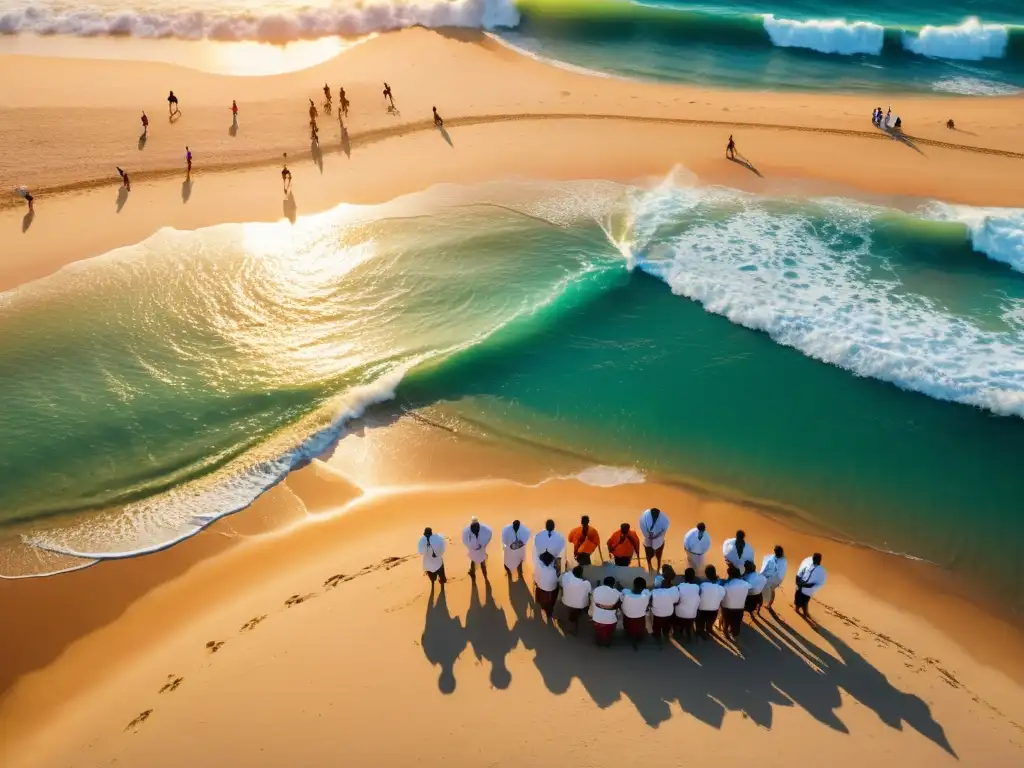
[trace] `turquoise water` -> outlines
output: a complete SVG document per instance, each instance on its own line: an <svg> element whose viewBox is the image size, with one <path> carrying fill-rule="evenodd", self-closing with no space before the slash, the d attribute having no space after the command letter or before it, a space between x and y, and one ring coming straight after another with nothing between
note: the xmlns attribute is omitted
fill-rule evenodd
<svg viewBox="0 0 1024 768"><path fill-rule="evenodd" d="M0 487L0 568L5 576L37 575L160 548L245 505L342 433L345 421L369 408L443 406L496 430L642 470L698 480L801 510L842 537L994 578L1020 605L1024 578L1017 559L989 557L989 541L1024 534L1018 509L1024 486L1017 453L1024 435L1024 241L1024 211L957 208L932 203L901 211L849 200L771 199L669 179L650 190L602 182L500 184L438 188L382 206L342 208L289 223L225 225L194 232L162 231L143 243L79 263L0 297Z"/></svg>

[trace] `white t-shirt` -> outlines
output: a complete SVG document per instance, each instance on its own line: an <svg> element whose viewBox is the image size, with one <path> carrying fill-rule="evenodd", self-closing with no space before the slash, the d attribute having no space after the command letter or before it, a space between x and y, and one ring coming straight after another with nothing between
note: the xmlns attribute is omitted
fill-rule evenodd
<svg viewBox="0 0 1024 768"><path fill-rule="evenodd" d="M676 605L679 599L679 589L675 586L669 587L662 587L654 589L651 594L652 610L653 615L659 617L665 617L672 616Z"/></svg>
<svg viewBox="0 0 1024 768"><path fill-rule="evenodd" d="M745 569L744 563L747 561L754 562L754 551L749 542L744 541L744 548L741 556L737 551L737 540L734 538L726 540L723 544L723 554L727 563L733 565L739 569L742 573Z"/></svg>
<svg viewBox="0 0 1024 768"><path fill-rule="evenodd" d="M700 587L699 611L709 611L718 610L725 596L726 592L725 587L715 582L704 582Z"/></svg>
<svg viewBox="0 0 1024 768"><path fill-rule="evenodd" d="M558 573L553 564L549 566L545 566L536 556L533 563L533 579L536 586L545 591L552 592L556 590L558 586Z"/></svg>
<svg viewBox="0 0 1024 768"><path fill-rule="evenodd" d="M750 591L750 585L740 577L726 582L725 589L726 594L722 602L721 607L728 609L740 609L744 608L747 597Z"/></svg>
<svg viewBox="0 0 1024 768"><path fill-rule="evenodd" d="M446 543L443 537L438 534L433 533L428 542L426 536L421 536L418 543L418 552L423 558L423 567L426 572L436 572L442 567L443 563L442 557L446 547Z"/></svg>
<svg viewBox="0 0 1024 768"><path fill-rule="evenodd" d="M679 601L675 607L675 615L681 618L692 619L696 617L699 604L701 599L700 592L700 585L693 583L683 583L676 586L680 597Z"/></svg>
<svg viewBox="0 0 1024 768"><path fill-rule="evenodd" d="M478 534L473 534L471 526L467 526L463 531L462 536L462 542L467 549L467 553L470 560L477 563L482 563L486 561L486 549L492 539L493 533L491 528L481 523Z"/></svg>
<svg viewBox="0 0 1024 768"><path fill-rule="evenodd" d="M638 595L629 590L623 590L622 595L622 611L624 616L631 618L640 618L645 616L650 605L651 599L651 593L649 589L645 589Z"/></svg>
<svg viewBox="0 0 1024 768"><path fill-rule="evenodd" d="M595 623L606 624L617 624L618 618L615 608L621 601L621 595L619 591L612 587L604 585L600 585L593 589L592 598L593 609L592 618Z"/></svg>
<svg viewBox="0 0 1024 768"><path fill-rule="evenodd" d="M660 512L657 520L653 522L653 516L651 510L647 510L640 515L639 525L643 538L643 545L657 550L665 544L665 536L669 526L669 520L667 516L664 512Z"/></svg>
<svg viewBox="0 0 1024 768"><path fill-rule="evenodd" d="M564 572L560 578L562 590L561 600L567 607L578 609L584 609L588 607L593 588L590 582L585 579L577 578L572 572Z"/></svg>
<svg viewBox="0 0 1024 768"><path fill-rule="evenodd" d="M685 535L683 543L685 551L695 555L705 555L711 546L711 536L706 531L702 534L695 526Z"/></svg>
<svg viewBox="0 0 1024 768"><path fill-rule="evenodd" d="M813 562L813 558L809 557L802 561L800 566L796 575L808 584L799 590L807 596L813 596L824 585L826 578L826 570L821 566L815 566Z"/></svg>
<svg viewBox="0 0 1024 768"><path fill-rule="evenodd" d="M565 549L565 538L557 531L548 532L547 530L543 530L535 536L535 555L539 555L546 551L553 555L556 561L560 559Z"/></svg>
<svg viewBox="0 0 1024 768"><path fill-rule="evenodd" d="M755 595L760 595L767 584L767 579L764 575L757 573L749 573L744 576L744 580L749 584L750 589L748 594Z"/></svg>

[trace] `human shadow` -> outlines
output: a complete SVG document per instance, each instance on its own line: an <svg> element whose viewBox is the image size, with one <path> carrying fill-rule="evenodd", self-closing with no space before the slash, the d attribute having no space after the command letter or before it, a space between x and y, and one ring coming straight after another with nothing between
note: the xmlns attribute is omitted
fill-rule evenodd
<svg viewBox="0 0 1024 768"><path fill-rule="evenodd" d="M148 135L144 133L139 136L138 143L138 150L140 151L144 150L148 139Z"/></svg>
<svg viewBox="0 0 1024 768"><path fill-rule="evenodd" d="M122 185L119 190L116 203L116 212L120 213L127 201L129 193L126 187Z"/></svg>
<svg viewBox="0 0 1024 768"><path fill-rule="evenodd" d="M467 639L478 660L488 660L491 664L490 682L495 689L506 689L511 682L512 677L507 665L507 656L518 644L517 634L508 627L505 611L495 603L492 588L489 582L484 583L485 600L481 601L479 591L476 585L471 585L471 598L465 621L465 631Z"/></svg>
<svg viewBox="0 0 1024 768"><path fill-rule="evenodd" d="M400 110L394 105L387 106L387 113L399 119L401 116Z"/></svg>
<svg viewBox="0 0 1024 768"><path fill-rule="evenodd" d="M191 178L186 178L182 184L181 193L182 201L184 204L188 202L192 193L193 185Z"/></svg>
<svg viewBox="0 0 1024 768"><path fill-rule="evenodd" d="M173 123L177 122L180 118L182 113L178 110L176 110L169 115L169 123Z"/></svg>
<svg viewBox="0 0 1024 768"><path fill-rule="evenodd" d="M949 128L949 130L960 133L976 137L978 135L977 133L954 126Z"/></svg>
<svg viewBox="0 0 1024 768"><path fill-rule="evenodd" d="M34 210L30 210L23 216L22 222L21 229L23 233L26 233L31 226L34 220L35 214Z"/></svg>
<svg viewBox="0 0 1024 768"><path fill-rule="evenodd" d="M347 157L351 157L351 148L348 130L346 126L342 123L341 128L341 149Z"/></svg>
<svg viewBox="0 0 1024 768"><path fill-rule="evenodd" d="M428 599L424 629L421 639L421 645L426 658L432 665L440 667L438 687L442 694L452 694L457 686L454 674L454 664L461 654L467 643L466 634L461 622L457 617L452 617L448 609L446 592L442 589L438 598L434 601L435 589L433 585Z"/></svg>
<svg viewBox="0 0 1024 768"><path fill-rule="evenodd" d="M283 202L283 215L293 224L295 223L297 215L297 205L293 193L289 190Z"/></svg>
<svg viewBox="0 0 1024 768"><path fill-rule="evenodd" d="M879 128L891 138L904 144L920 154L924 155L923 151L915 144L913 140L900 129L892 127L886 127L882 124Z"/></svg>
<svg viewBox="0 0 1024 768"><path fill-rule="evenodd" d="M323 154L318 141L311 141L310 148L312 159L317 166L321 174L323 173Z"/></svg>
<svg viewBox="0 0 1024 768"><path fill-rule="evenodd" d="M453 142L446 128L443 125L438 127L440 133L449 146L454 147Z"/></svg>
<svg viewBox="0 0 1024 768"><path fill-rule="evenodd" d="M237 121L233 121L228 130L229 136L233 137L237 136L238 131L239 127Z"/></svg>
<svg viewBox="0 0 1024 768"><path fill-rule="evenodd" d="M759 177L764 177L761 173L749 160L742 156L736 156L734 157L727 157L728 160L747 169Z"/></svg>

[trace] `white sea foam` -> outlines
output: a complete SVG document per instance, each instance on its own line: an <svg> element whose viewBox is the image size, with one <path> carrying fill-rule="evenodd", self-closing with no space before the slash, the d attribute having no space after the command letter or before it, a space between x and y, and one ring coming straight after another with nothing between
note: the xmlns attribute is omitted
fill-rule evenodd
<svg viewBox="0 0 1024 768"><path fill-rule="evenodd" d="M210 39L224 41L256 41L278 43L338 35L353 36L414 26L437 27L467 27L491 29L518 26L520 16L512 0L370 0L364 4L327 7L302 7L289 10L268 9L255 11L227 8L214 10L142 11L96 8L81 10L37 5L0 12L0 34L32 33L43 35L59 34L88 37L114 35L150 38Z"/></svg>
<svg viewBox="0 0 1024 768"><path fill-rule="evenodd" d="M850 22L840 19L800 21L776 18L773 14L765 14L764 19L764 27L774 45L781 47L791 47L806 48L824 53L849 55L858 54L869 54L876 55L882 52L884 40L884 28L879 25L864 21Z"/></svg>
<svg viewBox="0 0 1024 768"><path fill-rule="evenodd" d="M718 204L702 212L704 193L700 190L673 190L644 195L638 198L633 246L638 267L667 283L675 293L700 302L705 309L746 327L765 332L778 343L798 349L809 357L939 399L977 406L1000 414L1024 417L1024 340L1019 333L986 331L962 316L946 312L930 298L905 290L872 252L870 221L877 211L831 202L810 214L797 208L782 213L756 198L737 194L735 211L724 217ZM691 224L680 228L681 215Z"/></svg>
<svg viewBox="0 0 1024 768"><path fill-rule="evenodd" d="M943 221L955 221L965 224L973 249L996 261L1006 263L1019 272L1024 272L1024 209L1002 208L978 208L967 206L955 206L937 202L925 207L922 212L926 218Z"/></svg>
<svg viewBox="0 0 1024 768"><path fill-rule="evenodd" d="M975 96L1002 96L1015 95L1021 93L1021 89L1007 84L975 77L963 76L942 78L931 85L934 91Z"/></svg>
<svg viewBox="0 0 1024 768"><path fill-rule="evenodd" d="M969 60L977 61L987 58L1002 58L1005 54L1010 32L1006 26L997 24L983 24L976 18L972 17L955 26L925 26L917 34L907 33L903 34L903 47L914 53L934 58Z"/></svg>
<svg viewBox="0 0 1024 768"><path fill-rule="evenodd" d="M634 467L621 467L602 465L585 468L572 478L587 485L598 487L611 487L630 484L641 484L646 482L646 476L638 469Z"/></svg>

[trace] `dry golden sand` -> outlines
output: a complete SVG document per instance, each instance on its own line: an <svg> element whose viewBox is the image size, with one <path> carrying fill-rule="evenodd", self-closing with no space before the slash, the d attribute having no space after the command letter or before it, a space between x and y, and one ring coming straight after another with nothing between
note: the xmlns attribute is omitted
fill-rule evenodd
<svg viewBox="0 0 1024 768"><path fill-rule="evenodd" d="M42 580L0 583L0 764L16 766L303 765L523 765L740 759L769 765L826 759L830 765L1016 765L1024 759L1021 632L965 601L937 568L823 540L745 507L661 482L599 489L566 479L533 486L527 483L574 466L571 460L466 439L404 420L345 439L330 460L295 473L248 510L163 553ZM917 149L873 130L867 118L880 97L718 92L593 78L529 61L477 35L411 30L378 38L312 70L265 78L231 78L160 64L0 57L0 67L26 74L0 81L0 136L12 161L0 168L0 185L29 184L38 196L33 220L13 205L0 209L0 229L11 243L0 266L0 290L52 272L65 264L140 240L164 225L185 228L314 212L345 202L376 202L439 183L526 176L551 179L660 177L683 165L700 181L766 192L828 192L927 197L978 205L1019 204L1024 197L1024 99L901 99L897 106ZM783 607L779 619L745 631L738 648L713 643L687 648L597 651L586 632L574 639L534 617L528 590L496 573L492 591L471 588L457 543L447 559L454 578L443 601L432 600L412 550L425 523L455 538L472 513L497 527L518 516L535 531L549 515L566 530L586 511L604 534L655 504L674 520L666 556L678 558L683 530L703 518L718 542L742 526L760 555L782 542L794 564L811 551L824 550L832 578L814 606L821 627L812 629ZM309 153L304 108L324 81L346 85L353 107L346 152L336 121L321 119L321 154ZM293 201L282 200L276 163L288 150L296 187ZM757 172L722 158L729 132ZM402 116L386 114L379 93L383 78L392 84ZM165 94L172 87L181 99L181 119L167 123ZM134 189L120 202L114 165L130 170ZM428 124L433 103L445 117L450 143ZM197 158L193 180L184 184L183 153L187 142ZM151 138L138 148L138 112L152 116ZM229 135L231 98L242 109L238 135ZM963 130L945 131L951 115Z"/></svg>

